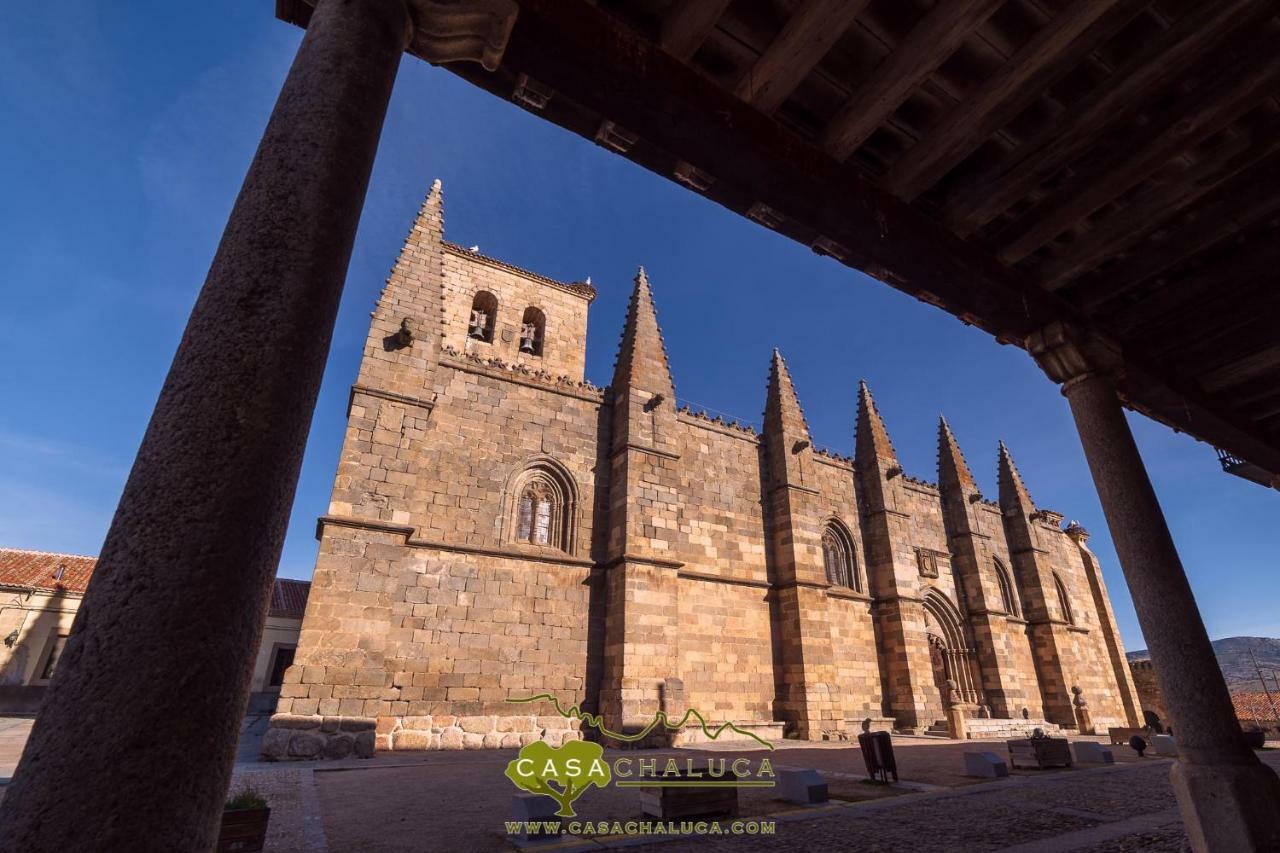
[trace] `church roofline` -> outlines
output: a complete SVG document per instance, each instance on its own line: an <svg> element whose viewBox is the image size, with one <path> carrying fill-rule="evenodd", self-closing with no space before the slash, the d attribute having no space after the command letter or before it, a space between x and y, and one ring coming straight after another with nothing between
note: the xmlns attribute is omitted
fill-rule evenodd
<svg viewBox="0 0 1280 853"><path fill-rule="evenodd" d="M585 282L567 283L550 278L452 242L445 239L442 243L445 250L459 256L484 263L511 272L528 277L545 284L559 288L580 297L591 303L596 298L597 290L593 285Z"/></svg>

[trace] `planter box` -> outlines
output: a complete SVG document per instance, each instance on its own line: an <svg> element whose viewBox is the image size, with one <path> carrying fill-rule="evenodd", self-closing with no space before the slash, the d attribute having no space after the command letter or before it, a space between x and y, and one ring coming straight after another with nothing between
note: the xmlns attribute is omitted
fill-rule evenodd
<svg viewBox="0 0 1280 853"><path fill-rule="evenodd" d="M271 808L231 810L224 811L218 841L215 849L216 853L260 853L264 848Z"/></svg>
<svg viewBox="0 0 1280 853"><path fill-rule="evenodd" d="M714 788L652 786L641 788L641 812L646 815L666 820L693 817L736 817L738 813L738 790L732 787Z"/></svg>

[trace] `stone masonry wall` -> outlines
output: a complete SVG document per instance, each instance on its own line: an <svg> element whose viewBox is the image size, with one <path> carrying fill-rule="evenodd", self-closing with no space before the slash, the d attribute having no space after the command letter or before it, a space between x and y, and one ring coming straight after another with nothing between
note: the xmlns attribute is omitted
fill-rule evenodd
<svg viewBox="0 0 1280 853"><path fill-rule="evenodd" d="M935 484L904 475L865 387L860 405L857 461L810 447L794 389L770 390L772 440L747 427L677 408L647 279L639 275L613 389L600 389L583 378L590 285L562 284L443 241L443 202L437 185L422 209L375 309L351 404L329 512L318 523L319 554L294 666L289 668L263 752L275 759L360 756L379 750L510 748L541 738L555 744L585 735L578 722L556 714L550 701L511 702L541 694L618 720L641 721L662 707L675 717L691 706L711 720L779 727L784 704L790 731L811 738L844 736L866 717L920 730L942 719L948 700L937 684L926 636L942 634L998 663L1004 686L1034 720L1042 716L1040 670L1081 687L1097 726L1126 724L1135 701L1106 594L1080 536L1063 533L1054 514L1033 515L1024 489L1016 516L976 496L965 504L982 544L960 562L954 509ZM561 500L549 544L522 543L517 535L519 495L532 476L553 485ZM848 588L828 583L818 537L828 523L848 530L856 579ZM493 342L479 342L466 334L472 299L482 289L499 301ZM519 353L519 323L529 305L547 316L542 356ZM1013 525L1033 516L1035 573L1014 570ZM1054 618L1054 591L1037 588L1048 566L1067 587L1073 619ZM995 608L997 558L1015 579L1015 613ZM1048 602L1039 646L1031 643L1025 602ZM978 694L987 681L976 664L971 685Z"/></svg>

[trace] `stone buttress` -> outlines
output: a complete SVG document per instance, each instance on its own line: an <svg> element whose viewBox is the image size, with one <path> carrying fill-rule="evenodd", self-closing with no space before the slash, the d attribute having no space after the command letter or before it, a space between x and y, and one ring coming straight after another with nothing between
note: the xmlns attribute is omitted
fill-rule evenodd
<svg viewBox="0 0 1280 853"><path fill-rule="evenodd" d="M608 530L604 563L606 614L603 675L599 704L607 726L614 731L630 733L648 723L660 707L675 716L685 709L676 707L683 698L679 672L678 575L681 563L671 556L671 532L678 529L681 503L675 393L647 276L641 268L635 278L612 381L612 425L608 456L609 484L607 518Z"/></svg>
<svg viewBox="0 0 1280 853"><path fill-rule="evenodd" d="M1063 650L1072 644L1068 632L1070 622L1056 588L1052 556L1046 537L1062 532L1054 525L1046 529L1046 516L1038 512L1006 446L999 443L999 498L1013 566L1023 598L1023 606L1046 720L1062 726L1074 726L1075 721L1069 677L1064 671Z"/></svg>
<svg viewBox="0 0 1280 853"><path fill-rule="evenodd" d="M926 632L926 618L919 586L908 499L903 492L903 471L866 383L860 383L855 446L855 457L861 492L870 592L875 600L874 610L887 709L901 729L915 731L925 730L941 718L941 701L933 696L933 669Z"/></svg>
<svg viewBox="0 0 1280 853"><path fill-rule="evenodd" d="M780 687L776 712L795 736L804 739L833 738L844 729L845 714L835 673L826 593L829 583L824 571L822 537L823 505L815 471L814 451L804 416L785 362L775 348L771 363L763 425L766 482L763 490L773 558L773 615L779 672L774 675Z"/></svg>
<svg viewBox="0 0 1280 853"><path fill-rule="evenodd" d="M1020 618L1012 575L998 576L1003 570L999 555L1004 537L999 511L983 498L946 419L940 417L938 445L938 479L943 501L944 517L958 585L962 585L969 620L978 653L985 703L994 717L1017 718L1025 707L1033 719L1042 717L1040 693L1030 653L1024 620Z"/></svg>

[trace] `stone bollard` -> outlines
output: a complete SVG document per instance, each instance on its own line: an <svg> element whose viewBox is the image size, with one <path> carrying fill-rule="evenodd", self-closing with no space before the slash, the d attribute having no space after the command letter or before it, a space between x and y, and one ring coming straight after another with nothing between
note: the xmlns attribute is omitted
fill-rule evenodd
<svg viewBox="0 0 1280 853"><path fill-rule="evenodd" d="M1165 734L1156 734L1151 739L1153 751L1158 755L1166 757L1176 757L1178 754L1178 749L1174 736Z"/></svg>
<svg viewBox="0 0 1280 853"><path fill-rule="evenodd" d="M815 769L778 769L778 794L781 799L797 804L808 805L825 803L829 799L827 783Z"/></svg>
<svg viewBox="0 0 1280 853"><path fill-rule="evenodd" d="M965 751L964 756L965 775L981 778L1000 778L1009 776L1009 770L1006 762L995 753L986 751Z"/></svg>
<svg viewBox="0 0 1280 853"><path fill-rule="evenodd" d="M1071 744L1073 758L1077 763L1086 764L1110 764L1115 762L1114 754L1110 749L1100 744L1089 741L1078 741Z"/></svg>
<svg viewBox="0 0 1280 853"><path fill-rule="evenodd" d="M518 794L513 796L511 801L510 820L521 824L521 832L510 834L509 838L525 842L533 840L559 838L559 833L544 833L539 825L531 833L529 824L540 824L544 822L554 822L558 824L560 820L556 815L560 805L550 796L535 794Z"/></svg>

